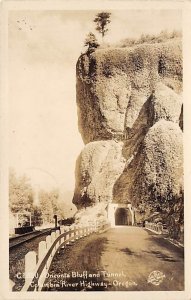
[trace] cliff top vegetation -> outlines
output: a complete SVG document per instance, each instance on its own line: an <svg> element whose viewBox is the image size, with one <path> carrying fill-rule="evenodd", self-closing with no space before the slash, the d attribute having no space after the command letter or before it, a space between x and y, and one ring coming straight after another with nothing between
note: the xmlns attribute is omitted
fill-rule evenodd
<svg viewBox="0 0 191 300"><path fill-rule="evenodd" d="M122 40L114 45L116 47L120 47L124 48L126 47L130 47L141 44L148 44L160 43L177 38L182 38L182 33L179 31L173 30L175 31L169 32L167 30L163 30L158 34L143 34L138 38L127 38Z"/></svg>

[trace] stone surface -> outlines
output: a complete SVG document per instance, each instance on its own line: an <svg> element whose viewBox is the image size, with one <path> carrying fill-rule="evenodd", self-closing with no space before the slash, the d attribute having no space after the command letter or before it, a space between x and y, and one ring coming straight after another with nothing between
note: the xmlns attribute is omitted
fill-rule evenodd
<svg viewBox="0 0 191 300"><path fill-rule="evenodd" d="M73 202L78 208L82 207L86 207L93 204L101 202L112 202L112 194L113 186L118 177L122 174L126 161L122 155L122 151L123 143L119 143L114 141L96 141L88 144L85 147L78 158L76 165L76 187L74 195Z"/></svg>
<svg viewBox="0 0 191 300"><path fill-rule="evenodd" d="M110 48L97 50L90 55L84 54L79 58L77 65L77 99L79 127L80 132L85 144L97 140L103 140L117 138L121 140L127 127L131 128L136 120L144 104L155 91L160 98L167 98L172 99L178 93L180 93L182 84L182 62L181 43L179 39L159 44L147 45L140 45L130 48L122 48L112 49ZM171 90L173 95L166 95L170 93L167 87ZM157 84L162 83L161 88ZM159 95L161 93L165 94Z"/></svg>
<svg viewBox="0 0 191 300"><path fill-rule="evenodd" d="M153 114L154 122L155 122L161 119L164 119L168 121L171 121L178 124L181 112L182 101L181 96L174 92L173 90L161 83L158 83L155 88L154 92L153 92L151 104L153 107Z"/></svg>
<svg viewBox="0 0 191 300"><path fill-rule="evenodd" d="M138 207L141 201L149 201L156 198L164 202L167 198L172 200L181 196L183 185L183 170L182 137L183 121L182 98L182 63L181 40L175 39L163 43L139 45L131 48L99 49L89 55L85 54L81 55L77 63L77 98L79 129L83 139L85 146L77 160L76 169L76 183L73 201L79 210L76 216L79 220L81 214L94 216L99 215L106 219L105 208L108 202L119 203L130 203ZM93 205L94 210L100 212L92 215L90 212Z"/></svg>
<svg viewBox="0 0 191 300"><path fill-rule="evenodd" d="M183 188L183 149L182 132L178 124L164 120L160 120L153 125L148 131L144 138L138 151L134 154L124 170L123 174L119 177L114 186L113 193L113 201L117 203L123 203L128 200L135 205L139 204L139 202L154 199L158 196L162 199L167 199L170 193L173 195L180 195L180 193ZM124 146L123 152L125 153L126 149Z"/></svg>

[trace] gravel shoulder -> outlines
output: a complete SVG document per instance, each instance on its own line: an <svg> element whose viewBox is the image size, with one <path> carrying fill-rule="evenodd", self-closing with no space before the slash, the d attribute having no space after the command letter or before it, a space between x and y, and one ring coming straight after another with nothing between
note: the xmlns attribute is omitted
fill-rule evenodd
<svg viewBox="0 0 191 300"><path fill-rule="evenodd" d="M41 241L45 241L46 239L47 234L45 233L45 234L40 236L17 247L10 249L9 250L9 277L15 284L13 288L13 291L20 291L24 285L25 281L24 277L25 267L25 255L30 251L35 251L37 254L39 244Z"/></svg>

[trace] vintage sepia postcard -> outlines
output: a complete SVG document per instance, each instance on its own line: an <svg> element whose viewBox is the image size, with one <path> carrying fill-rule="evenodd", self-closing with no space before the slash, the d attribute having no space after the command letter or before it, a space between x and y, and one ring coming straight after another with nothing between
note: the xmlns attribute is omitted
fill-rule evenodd
<svg viewBox="0 0 191 300"><path fill-rule="evenodd" d="M117 299L152 299L191 300L190 250L191 210L190 200L191 194L190 116L191 108L189 104L191 63L190 59L191 39L191 1L32 1L15 1L1 1L1 187L1 299L8 299Z"/></svg>

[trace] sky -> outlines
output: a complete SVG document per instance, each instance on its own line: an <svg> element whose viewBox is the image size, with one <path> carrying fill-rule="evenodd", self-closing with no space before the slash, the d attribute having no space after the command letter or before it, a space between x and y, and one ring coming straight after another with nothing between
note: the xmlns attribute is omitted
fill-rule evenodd
<svg viewBox="0 0 191 300"><path fill-rule="evenodd" d="M10 165L19 175L26 174L31 178L32 185L42 188L58 187L63 191L73 191L75 183L75 163L77 158L84 146L78 130L78 126L75 84L76 86L75 69L77 60L80 54L86 50L83 46L85 38L90 31L96 33L93 20L98 12L93 10L85 11L66 11L62 10L56 11L20 11L9 11L9 150ZM111 11L112 15L106 42L114 43L128 37L138 37L143 33L157 34L162 30L181 30L181 12L177 10L121 10Z"/></svg>

